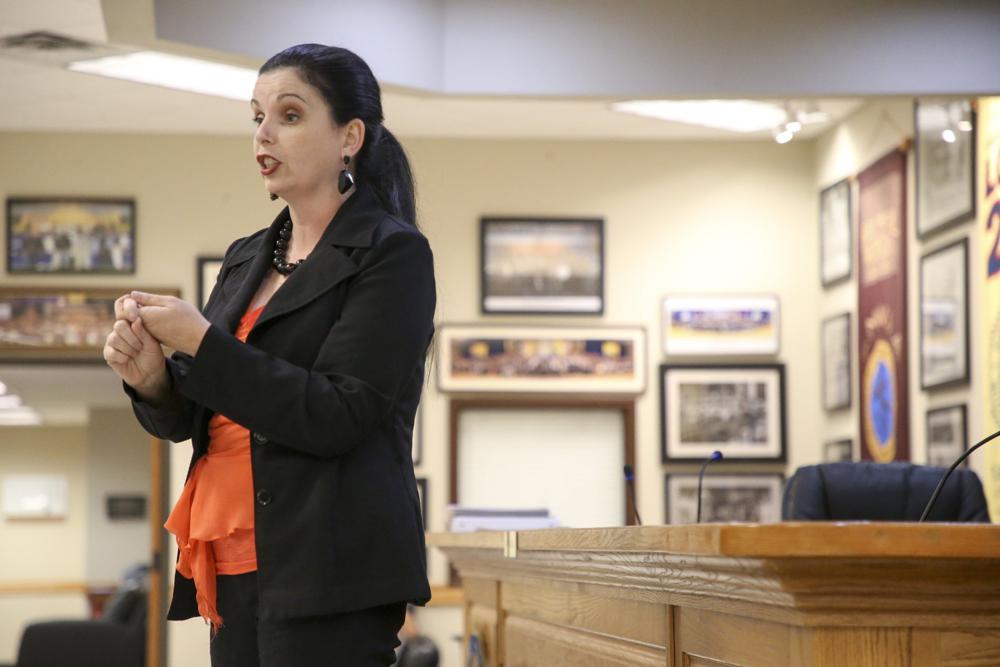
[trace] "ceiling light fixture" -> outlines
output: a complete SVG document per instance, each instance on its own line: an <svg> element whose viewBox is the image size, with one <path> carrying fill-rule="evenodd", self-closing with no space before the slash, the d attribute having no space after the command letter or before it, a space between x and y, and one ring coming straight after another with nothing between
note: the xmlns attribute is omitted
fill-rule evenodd
<svg viewBox="0 0 1000 667"><path fill-rule="evenodd" d="M126 54L69 62L66 67L72 71L82 72L147 84L246 101L250 99L257 74L256 70L153 51L141 51Z"/></svg>
<svg viewBox="0 0 1000 667"><path fill-rule="evenodd" d="M765 131L786 120L786 115L783 108L774 104L750 100L635 100L615 103L611 106L615 111L666 120L744 133Z"/></svg>

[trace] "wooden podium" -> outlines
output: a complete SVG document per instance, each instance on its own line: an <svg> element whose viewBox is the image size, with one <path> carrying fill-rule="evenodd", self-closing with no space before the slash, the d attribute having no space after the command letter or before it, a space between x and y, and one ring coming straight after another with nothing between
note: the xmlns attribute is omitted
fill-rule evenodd
<svg viewBox="0 0 1000 667"><path fill-rule="evenodd" d="M477 643L485 666L521 666L650 665L678 667L777 666L827 667L960 665L964 667L1000 665L1000 525L871 523L726 524L428 534L427 543L442 550L461 574L464 596L466 654Z"/></svg>

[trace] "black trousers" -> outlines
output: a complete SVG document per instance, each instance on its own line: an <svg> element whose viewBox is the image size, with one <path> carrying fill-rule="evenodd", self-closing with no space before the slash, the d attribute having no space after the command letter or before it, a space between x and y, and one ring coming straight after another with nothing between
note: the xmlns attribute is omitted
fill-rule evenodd
<svg viewBox="0 0 1000 667"><path fill-rule="evenodd" d="M370 667L393 665L396 659L395 648L400 645L397 635L404 621L406 602L400 602L358 611L300 618L262 621L257 618L258 599L257 572L238 575L218 575L216 603L224 622L213 639L210 635L211 667Z"/></svg>

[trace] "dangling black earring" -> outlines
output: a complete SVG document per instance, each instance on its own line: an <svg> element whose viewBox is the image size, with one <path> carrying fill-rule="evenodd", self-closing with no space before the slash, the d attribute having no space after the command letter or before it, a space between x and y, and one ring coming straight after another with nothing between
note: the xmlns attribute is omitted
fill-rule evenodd
<svg viewBox="0 0 1000 667"><path fill-rule="evenodd" d="M345 194L354 184L354 178L346 168L349 164L351 159L349 155L345 155L343 159L344 160L345 168L341 170L338 180L338 189L341 194Z"/></svg>
<svg viewBox="0 0 1000 667"><path fill-rule="evenodd" d="M269 196L271 201L274 201L278 199L278 195L274 194L275 193L270 193Z"/></svg>

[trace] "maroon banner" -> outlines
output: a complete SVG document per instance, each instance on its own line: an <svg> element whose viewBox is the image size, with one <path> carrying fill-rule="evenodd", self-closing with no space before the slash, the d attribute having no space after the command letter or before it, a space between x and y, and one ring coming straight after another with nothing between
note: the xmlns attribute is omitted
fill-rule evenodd
<svg viewBox="0 0 1000 667"><path fill-rule="evenodd" d="M858 304L860 392L860 449L862 459L883 462L909 459L909 441L906 262L906 153L897 150L881 158L859 175L859 263Z"/></svg>

